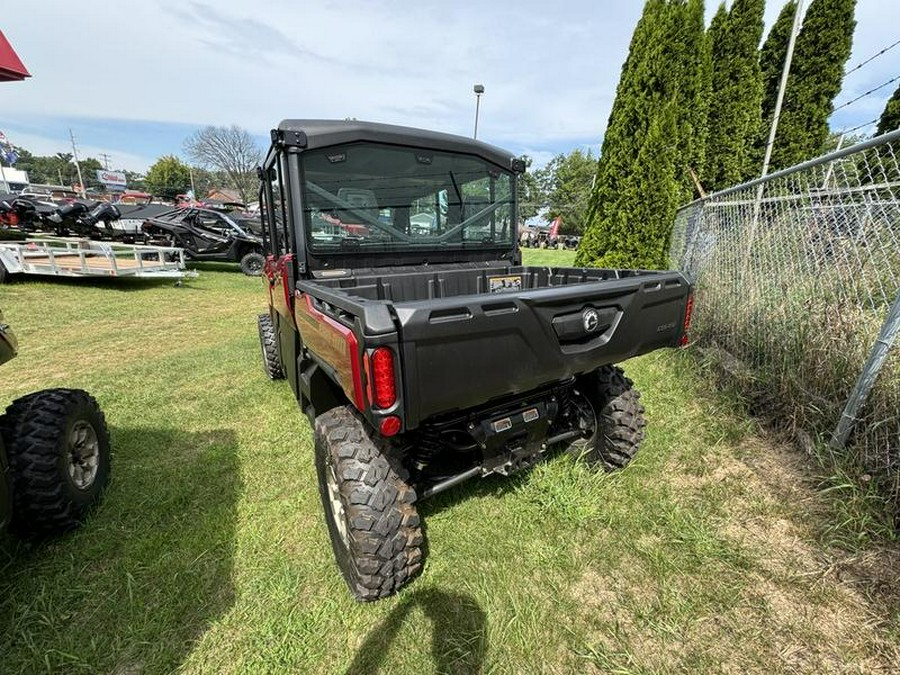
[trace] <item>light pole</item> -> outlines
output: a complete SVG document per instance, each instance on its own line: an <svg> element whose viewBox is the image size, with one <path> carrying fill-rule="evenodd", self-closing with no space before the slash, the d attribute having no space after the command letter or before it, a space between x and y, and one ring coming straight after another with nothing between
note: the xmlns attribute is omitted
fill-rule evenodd
<svg viewBox="0 0 900 675"><path fill-rule="evenodd" d="M477 140L478 120L479 116L480 100L481 95L484 93L485 89L482 84L474 84L473 90L476 95L476 107L475 116L474 133L473 138Z"/></svg>

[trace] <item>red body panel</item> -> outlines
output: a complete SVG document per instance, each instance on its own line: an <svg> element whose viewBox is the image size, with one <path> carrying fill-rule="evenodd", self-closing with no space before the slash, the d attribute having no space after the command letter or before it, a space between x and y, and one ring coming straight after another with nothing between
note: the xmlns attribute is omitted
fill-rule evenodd
<svg viewBox="0 0 900 675"><path fill-rule="evenodd" d="M295 297L295 320L304 346L336 370L337 380L348 398L362 411L365 407L360 353L357 338L351 329L319 311L313 305L311 296L302 294L298 291Z"/></svg>

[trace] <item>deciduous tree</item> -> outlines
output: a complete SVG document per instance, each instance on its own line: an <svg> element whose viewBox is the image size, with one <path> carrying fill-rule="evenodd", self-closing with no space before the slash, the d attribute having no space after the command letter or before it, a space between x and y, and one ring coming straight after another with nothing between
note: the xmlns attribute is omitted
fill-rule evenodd
<svg viewBox="0 0 900 675"><path fill-rule="evenodd" d="M198 130L187 139L184 144L185 151L191 159L207 168L220 171L226 175L231 186L238 191L243 202L248 203L256 197L257 183L255 169L262 161L262 151L248 131L236 125L228 127L208 126Z"/></svg>
<svg viewBox="0 0 900 675"><path fill-rule="evenodd" d="M170 199L174 199L176 195L186 193L190 188L190 168L175 155L167 155L160 158L151 166L146 175L145 182L148 190L155 195Z"/></svg>

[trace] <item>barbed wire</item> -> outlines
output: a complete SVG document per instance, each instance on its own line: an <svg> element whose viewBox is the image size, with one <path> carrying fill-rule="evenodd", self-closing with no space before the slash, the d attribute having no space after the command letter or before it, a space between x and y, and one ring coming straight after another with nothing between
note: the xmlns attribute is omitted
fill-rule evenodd
<svg viewBox="0 0 900 675"><path fill-rule="evenodd" d="M856 66L844 72L845 77L859 70L863 67L886 53L900 44L900 40L897 41L881 50L869 58L856 65Z"/></svg>
<svg viewBox="0 0 900 675"><path fill-rule="evenodd" d="M867 127L871 125L876 124L880 121L880 118L875 118L875 119L865 123L846 129L840 131L839 133L843 135L849 134L860 129Z"/></svg>
<svg viewBox="0 0 900 675"><path fill-rule="evenodd" d="M899 75L878 86L836 107L832 112L832 114L857 102L862 99L867 97L872 94L895 82L900 79L900 75Z"/></svg>

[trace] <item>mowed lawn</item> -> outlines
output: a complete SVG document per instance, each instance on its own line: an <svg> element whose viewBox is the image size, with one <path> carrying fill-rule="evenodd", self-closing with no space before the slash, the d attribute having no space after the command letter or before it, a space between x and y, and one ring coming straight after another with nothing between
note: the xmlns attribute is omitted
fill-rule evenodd
<svg viewBox="0 0 900 675"><path fill-rule="evenodd" d="M711 394L685 353L658 353L624 364L642 391L650 426L636 463L616 475L595 474L563 455L514 478L473 481L423 504L429 552L423 574L396 597L364 606L352 600L333 561L316 487L310 429L286 384L267 381L260 366L255 320L264 307L263 284L227 266L204 266L199 278L178 289L167 283L49 283L21 279L0 288L0 305L21 339L20 357L2 367L0 406L38 388L61 386L86 388L101 402L112 432L113 474L106 498L81 530L40 546L0 538L0 673L18 673L440 673L891 672L900 660L895 575L890 551L850 553L824 546L833 513L828 499L813 491L797 455L761 437L728 400ZM569 263L572 253L525 252L533 264Z"/></svg>

